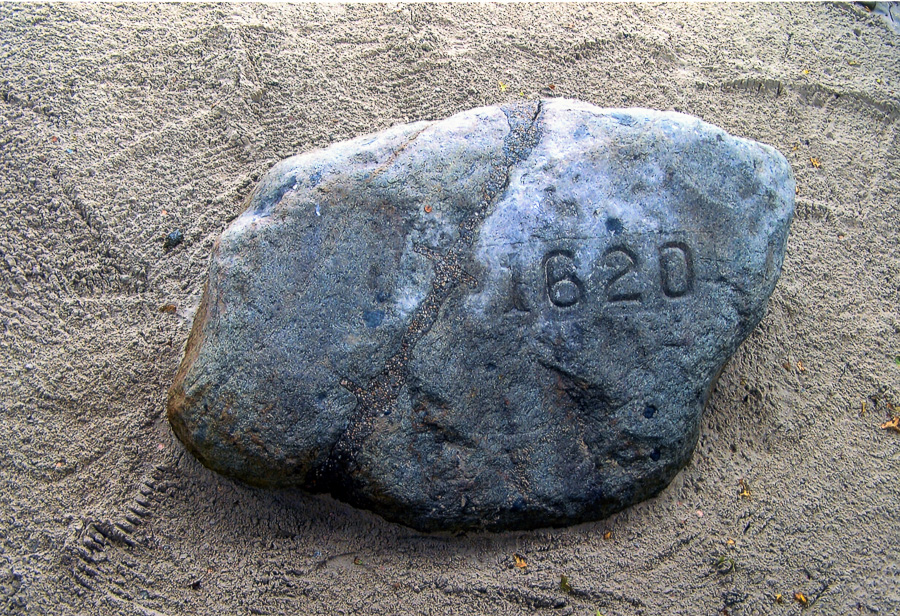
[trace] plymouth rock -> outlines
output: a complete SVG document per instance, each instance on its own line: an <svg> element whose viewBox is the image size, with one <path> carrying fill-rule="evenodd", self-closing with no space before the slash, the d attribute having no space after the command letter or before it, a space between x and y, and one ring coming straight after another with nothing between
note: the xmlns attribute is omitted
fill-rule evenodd
<svg viewBox="0 0 900 616"><path fill-rule="evenodd" d="M687 115L638 109L605 109L577 101L555 99L473 109L441 121L406 124L283 160L264 176L248 200L246 211L223 232L212 252L208 280L168 402L168 417L178 438L206 467L249 484L323 492L420 530L533 528L597 520L660 492L688 461L698 438L701 414L724 364L760 320L780 273L793 209L794 179L786 159L771 147L741 138Z"/></svg>

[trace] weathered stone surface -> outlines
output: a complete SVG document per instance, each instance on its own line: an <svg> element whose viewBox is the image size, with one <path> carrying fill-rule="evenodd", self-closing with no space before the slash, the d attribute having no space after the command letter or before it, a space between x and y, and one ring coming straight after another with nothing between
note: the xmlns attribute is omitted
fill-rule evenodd
<svg viewBox="0 0 900 616"><path fill-rule="evenodd" d="M263 177L244 214L226 229L213 251L207 288L168 402L169 420L180 439L209 468L252 484L321 490L419 529L525 528L598 519L659 492L688 460L697 439L700 415L722 365L759 321L780 272L793 207L794 181L787 161L771 147L737 138L687 115L640 110L611 110L561 99L471 110L443 121L405 125L284 160Z"/></svg>

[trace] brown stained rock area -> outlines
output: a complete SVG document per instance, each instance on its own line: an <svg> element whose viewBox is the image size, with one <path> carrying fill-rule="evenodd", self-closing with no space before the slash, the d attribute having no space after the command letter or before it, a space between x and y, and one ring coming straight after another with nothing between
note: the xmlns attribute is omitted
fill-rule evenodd
<svg viewBox="0 0 900 616"><path fill-rule="evenodd" d="M203 330L208 314L208 297L207 288L204 287L202 298L198 307L192 327L186 344L185 355L175 376L175 380L169 391L166 408L168 420L176 434L186 435L186 428L180 420L181 410L196 402L188 399L184 395L183 382L188 371L195 361L203 342ZM181 436L183 442L185 437Z"/></svg>

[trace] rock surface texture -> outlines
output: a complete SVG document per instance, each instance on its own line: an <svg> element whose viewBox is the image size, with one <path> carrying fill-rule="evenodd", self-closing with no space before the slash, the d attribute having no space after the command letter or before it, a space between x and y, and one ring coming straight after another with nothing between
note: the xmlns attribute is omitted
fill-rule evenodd
<svg viewBox="0 0 900 616"><path fill-rule="evenodd" d="M168 403L168 417L178 437L209 468L254 485L321 491L421 530L474 528L503 529L559 525L598 519L659 492L687 462L696 443L701 412L724 363L760 320L780 272L793 207L794 181L787 161L773 148L735 137L687 115L634 109L610 110L569 99L470 110L443 121L408 124L287 159L276 165L258 184L243 215L226 228L212 254L209 279Z"/></svg>

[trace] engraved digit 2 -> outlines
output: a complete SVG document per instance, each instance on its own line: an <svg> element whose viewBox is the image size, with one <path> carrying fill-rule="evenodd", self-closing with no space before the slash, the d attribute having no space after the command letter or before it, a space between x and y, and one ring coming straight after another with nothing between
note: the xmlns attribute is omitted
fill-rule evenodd
<svg viewBox="0 0 900 616"><path fill-rule="evenodd" d="M692 287L694 275L691 251L687 245L681 242L670 242L663 245L660 249L659 263L662 289L666 296L672 298L678 298L688 293Z"/></svg>
<svg viewBox="0 0 900 616"><path fill-rule="evenodd" d="M545 270L547 290L549 299L554 305L564 308L572 306L578 302L582 293L581 282L577 276L573 256L565 251L553 251L545 258Z"/></svg>
<svg viewBox="0 0 900 616"><path fill-rule="evenodd" d="M640 292L631 292L624 290L614 288L619 280L624 276L633 271L637 264L638 260L637 255L627 247L623 246L618 246L612 248L606 252L605 259L608 262L619 262L623 264L618 267L616 272L606 285L607 298L609 302L628 301L640 301L641 297Z"/></svg>

